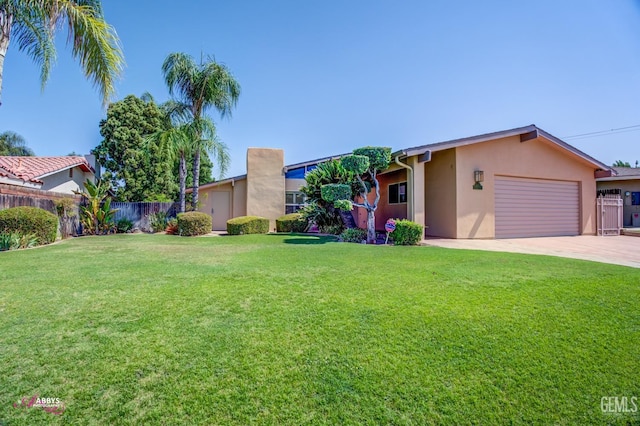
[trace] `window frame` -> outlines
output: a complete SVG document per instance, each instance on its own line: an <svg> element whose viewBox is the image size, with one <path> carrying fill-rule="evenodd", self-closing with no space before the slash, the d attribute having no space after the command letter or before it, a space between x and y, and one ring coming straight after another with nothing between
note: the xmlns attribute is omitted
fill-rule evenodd
<svg viewBox="0 0 640 426"><path fill-rule="evenodd" d="M388 184L387 189L387 200L389 205L407 204L408 196L408 188L407 181L397 182ZM394 191L398 200L392 202L392 192L391 188L395 186L398 188ZM404 193L401 192L401 187L404 187Z"/></svg>

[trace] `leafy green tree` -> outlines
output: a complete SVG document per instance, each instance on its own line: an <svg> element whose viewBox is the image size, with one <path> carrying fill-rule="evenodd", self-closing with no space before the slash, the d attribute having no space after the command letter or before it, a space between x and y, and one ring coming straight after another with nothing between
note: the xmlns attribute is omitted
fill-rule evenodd
<svg viewBox="0 0 640 426"><path fill-rule="evenodd" d="M55 32L62 28L67 28L69 43L72 47L72 54L79 62L86 76L98 89L105 105L115 90L115 81L121 73L124 63L120 42L114 29L105 21L100 0L0 0L0 94L2 87L2 77L5 57L11 41L15 40L18 49L28 54L41 69L41 84L43 88L49 77L50 71L56 56L55 41Z"/></svg>
<svg viewBox="0 0 640 426"><path fill-rule="evenodd" d="M220 176L224 175L229 163L228 148L216 137L215 126L213 122L206 114L209 109L213 108L219 112L222 117L231 115L231 111L237 103L240 93L240 86L226 66L219 64L210 58L198 64L191 56L183 53L171 53L165 60L162 67L163 74L171 95L177 97L175 111L182 114L184 122L188 122L194 137L193 144L193 182L192 207L196 210L198 202L200 181L199 176L202 151L212 154L220 170Z"/></svg>
<svg viewBox="0 0 640 426"><path fill-rule="evenodd" d="M380 198L379 184L376 174L387 169L391 161L391 149L379 147L363 147L353 151L353 154L341 158L341 163L344 168L354 174L359 184L360 184L355 192L350 184L331 184L323 185L321 189L321 196L325 201L333 203L335 207L345 210L351 210L353 206L364 208L367 212L367 244L375 244L376 239L375 226L375 214ZM374 201L369 201L368 194L373 188L375 192Z"/></svg>
<svg viewBox="0 0 640 426"><path fill-rule="evenodd" d="M141 201L173 199L178 189L173 172L174 159L169 152L157 143L145 141L146 136L169 128L165 111L151 100L145 101L130 94L122 100L109 105L106 118L100 122L100 132L104 139L93 151L105 171L103 178L109 181L115 190L117 201Z"/></svg>
<svg viewBox="0 0 640 426"><path fill-rule="evenodd" d="M27 147L25 139L20 135L11 131L7 131L0 134L0 156L35 156L34 151Z"/></svg>
<svg viewBox="0 0 640 426"><path fill-rule="evenodd" d="M613 167L627 167L627 168L631 167L630 163L628 162L623 162L622 160L618 160L613 163Z"/></svg>

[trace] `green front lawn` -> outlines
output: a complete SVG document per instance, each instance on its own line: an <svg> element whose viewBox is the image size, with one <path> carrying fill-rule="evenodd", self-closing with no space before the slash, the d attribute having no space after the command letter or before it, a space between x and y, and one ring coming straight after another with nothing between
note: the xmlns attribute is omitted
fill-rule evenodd
<svg viewBox="0 0 640 426"><path fill-rule="evenodd" d="M640 269L549 257L417 247L377 247L333 242L327 238L288 235L186 238L158 235L119 235L76 239L38 249L0 253L0 424L252 424L536 424L640 423L640 414L601 414L602 396L640 397ZM35 395L62 399L67 409L60 417L34 408L13 408L15 401Z"/></svg>

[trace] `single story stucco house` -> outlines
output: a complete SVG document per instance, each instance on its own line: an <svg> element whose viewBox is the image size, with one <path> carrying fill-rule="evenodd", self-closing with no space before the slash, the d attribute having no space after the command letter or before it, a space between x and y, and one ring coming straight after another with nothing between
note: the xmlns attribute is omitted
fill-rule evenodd
<svg viewBox="0 0 640 426"><path fill-rule="evenodd" d="M78 156L65 156L51 157L29 156L0 156L0 184L3 184L33 189L37 189L64 194L72 194L76 191L84 189L83 185L86 180L95 181L95 170L86 157Z"/></svg>
<svg viewBox="0 0 640 426"><path fill-rule="evenodd" d="M614 167L615 174L609 175L605 173L597 178L597 188L599 192L617 194L623 199L623 227L640 227L640 168L622 167Z"/></svg>
<svg viewBox="0 0 640 426"><path fill-rule="evenodd" d="M596 234L595 208L596 190L595 172L614 174L611 168L534 125L394 151L390 168L379 175L381 198L376 214L376 228L382 230L388 218L407 218L423 225L427 236L454 238L499 238ZM304 183L304 175L319 163L338 156L284 166L284 152L278 149L250 148L247 154L247 174L201 186L201 210L213 216L213 230L224 230L228 218L246 215L258 215L269 218L273 229L277 217L296 209L305 202L299 190ZM361 227L365 226L367 213L360 209L353 209L354 217Z"/></svg>

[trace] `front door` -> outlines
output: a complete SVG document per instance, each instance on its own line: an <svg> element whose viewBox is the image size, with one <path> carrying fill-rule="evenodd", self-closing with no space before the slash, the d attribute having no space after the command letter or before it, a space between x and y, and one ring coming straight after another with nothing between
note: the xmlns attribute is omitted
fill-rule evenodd
<svg viewBox="0 0 640 426"><path fill-rule="evenodd" d="M221 231L226 230L226 223L231 217L231 201L230 192L212 192L210 206L211 206L210 213L212 217L212 226L213 230L219 230Z"/></svg>

